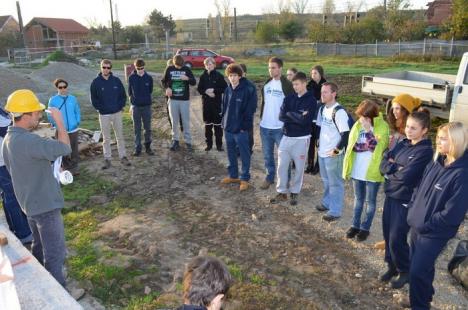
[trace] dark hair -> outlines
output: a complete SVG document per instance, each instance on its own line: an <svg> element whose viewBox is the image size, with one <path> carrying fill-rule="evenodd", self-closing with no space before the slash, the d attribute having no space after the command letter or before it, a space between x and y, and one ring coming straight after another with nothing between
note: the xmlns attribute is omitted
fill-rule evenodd
<svg viewBox="0 0 468 310"><path fill-rule="evenodd" d="M315 70L320 74L321 78L325 78L324 74L324 70L322 66L321 65L317 65L313 67L312 67L311 71L314 70Z"/></svg>
<svg viewBox="0 0 468 310"><path fill-rule="evenodd" d="M283 66L283 60L277 57L271 57L268 61L268 63L276 63L281 69Z"/></svg>
<svg viewBox="0 0 468 310"><path fill-rule="evenodd" d="M192 259L187 266L184 276L183 282L184 298L192 304L207 307L217 295L227 293L232 283L232 278L225 264L215 257L205 257L199 256Z"/></svg>
<svg viewBox="0 0 468 310"><path fill-rule="evenodd" d="M184 60L182 56L178 54L173 57L173 64L176 66L182 67L184 64Z"/></svg>
<svg viewBox="0 0 468 310"><path fill-rule="evenodd" d="M61 78L58 78L53 81L53 85L57 88L60 83L65 83L65 84L68 88L68 82Z"/></svg>
<svg viewBox="0 0 468 310"><path fill-rule="evenodd" d="M289 68L287 71L292 71L294 75L295 74L298 73L298 70L294 67Z"/></svg>
<svg viewBox="0 0 468 310"><path fill-rule="evenodd" d="M143 59L139 58L137 59L135 59L134 63L135 67L144 67L145 65L145 63Z"/></svg>
<svg viewBox="0 0 468 310"><path fill-rule="evenodd" d="M242 69L244 73L247 73L247 66L243 63L239 64L239 65Z"/></svg>
<svg viewBox="0 0 468 310"><path fill-rule="evenodd" d="M336 93L338 92L338 88L337 84L336 84L332 82L326 82L322 84L322 87L327 86L329 86L331 89L332 93Z"/></svg>
<svg viewBox="0 0 468 310"><path fill-rule="evenodd" d="M303 82L307 82L307 77L305 73L301 72L297 72L293 77L292 80L293 81L299 80Z"/></svg>
<svg viewBox="0 0 468 310"><path fill-rule="evenodd" d="M387 115L387 121L392 132L397 132L404 135L405 133L405 128L407 119L410 114L408 110L407 109L400 105L401 109L402 117L400 121L396 119L392 111L393 107L391 107Z"/></svg>
<svg viewBox="0 0 468 310"><path fill-rule="evenodd" d="M366 99L362 101L361 102L354 113L359 117L366 117L371 119L372 124L373 126L373 119L379 115L379 106L376 101L375 101L371 99Z"/></svg>
<svg viewBox="0 0 468 310"><path fill-rule="evenodd" d="M408 118L411 118L415 120L421 125L423 129L427 129L430 130L431 124L431 117L430 112L428 109L420 107L415 111L410 114Z"/></svg>
<svg viewBox="0 0 468 310"><path fill-rule="evenodd" d="M238 77L242 77L243 75L243 71L240 65L236 64L230 64L226 67L225 71L225 75L228 76L230 74L236 74L240 76Z"/></svg>

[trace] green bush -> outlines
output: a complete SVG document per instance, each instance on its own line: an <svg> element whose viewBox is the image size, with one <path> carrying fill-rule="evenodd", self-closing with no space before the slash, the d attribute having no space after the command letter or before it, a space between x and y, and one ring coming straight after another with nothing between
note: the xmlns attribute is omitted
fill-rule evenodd
<svg viewBox="0 0 468 310"><path fill-rule="evenodd" d="M268 22L260 22L255 32L255 39L257 43L273 43L278 41L277 36L278 38L278 28L274 23Z"/></svg>
<svg viewBox="0 0 468 310"><path fill-rule="evenodd" d="M44 62L45 66L46 65L50 62L48 61L65 62L69 62L77 64L79 62L78 61L75 57L68 54L61 50L57 50L47 56L46 60Z"/></svg>

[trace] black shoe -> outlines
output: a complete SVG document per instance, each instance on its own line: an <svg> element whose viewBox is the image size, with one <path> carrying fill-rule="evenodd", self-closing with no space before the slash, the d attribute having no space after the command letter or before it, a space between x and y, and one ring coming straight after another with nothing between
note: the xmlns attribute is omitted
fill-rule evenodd
<svg viewBox="0 0 468 310"><path fill-rule="evenodd" d="M290 195L290 205L294 206L297 205L298 202L297 197L298 199L298 194L292 193Z"/></svg>
<svg viewBox="0 0 468 310"><path fill-rule="evenodd" d="M357 241L360 241L361 242L366 240L370 233L369 231L364 230L360 230L356 237Z"/></svg>
<svg viewBox="0 0 468 310"><path fill-rule="evenodd" d="M380 276L379 279L382 282L388 282L394 277L398 275L398 271L394 268L390 267L388 267L387 271Z"/></svg>
<svg viewBox="0 0 468 310"><path fill-rule="evenodd" d="M127 157L122 157L120 161L122 165L127 166L131 166L131 164Z"/></svg>
<svg viewBox="0 0 468 310"><path fill-rule="evenodd" d="M111 160L109 159L105 159L104 162L103 166L100 168L103 170L105 170L111 167Z"/></svg>
<svg viewBox="0 0 468 310"><path fill-rule="evenodd" d="M187 143L186 144L186 149L188 152L192 152L193 150L193 148L191 144Z"/></svg>
<svg viewBox="0 0 468 310"><path fill-rule="evenodd" d="M304 172L307 174L311 174L312 172L313 167L309 166L308 165Z"/></svg>
<svg viewBox="0 0 468 310"><path fill-rule="evenodd" d="M360 231L361 230L353 227L351 227L351 229L350 227L346 233L346 237L351 239L355 237Z"/></svg>
<svg viewBox="0 0 468 310"><path fill-rule="evenodd" d="M180 141L174 140L172 143L172 144L170 148L171 151L175 151L179 150L180 147L179 142Z"/></svg>
<svg viewBox="0 0 468 310"><path fill-rule="evenodd" d="M278 193L275 197L270 199L270 203L275 204L281 203L282 202L287 201L287 194L282 193Z"/></svg>
<svg viewBox="0 0 468 310"><path fill-rule="evenodd" d="M337 220L341 218L338 216L334 216L326 214L326 215L323 216L322 219L328 222L332 222Z"/></svg>
<svg viewBox="0 0 468 310"><path fill-rule="evenodd" d="M207 145L205 149L206 152L207 150L207 152L211 150L212 148L212 146L208 145Z"/></svg>
<svg viewBox="0 0 468 310"><path fill-rule="evenodd" d="M132 156L137 157L141 155L141 151L139 151L135 150L132 154Z"/></svg>
<svg viewBox="0 0 468 310"><path fill-rule="evenodd" d="M405 284L409 283L409 274L407 273L399 273L397 278L392 280L391 281L391 287L394 289L398 289L402 288Z"/></svg>
<svg viewBox="0 0 468 310"><path fill-rule="evenodd" d="M218 152L223 152L224 150L222 146L218 146L216 147Z"/></svg>
<svg viewBox="0 0 468 310"><path fill-rule="evenodd" d="M150 148L146 148L146 150L145 151L147 155L151 156L155 155L154 151Z"/></svg>
<svg viewBox="0 0 468 310"><path fill-rule="evenodd" d="M322 212L327 211L328 211L328 208L327 208L322 204L318 205L316 207L317 210Z"/></svg>

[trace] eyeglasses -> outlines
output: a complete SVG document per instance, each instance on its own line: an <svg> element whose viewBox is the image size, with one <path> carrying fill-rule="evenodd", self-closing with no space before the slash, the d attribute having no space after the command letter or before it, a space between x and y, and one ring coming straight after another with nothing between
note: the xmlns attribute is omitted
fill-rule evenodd
<svg viewBox="0 0 468 310"><path fill-rule="evenodd" d="M61 89L65 89L68 87L66 86L59 86L56 88Z"/></svg>
<svg viewBox="0 0 468 310"><path fill-rule="evenodd" d="M145 68L143 67L136 67L137 70L143 70Z"/></svg>
<svg viewBox="0 0 468 310"><path fill-rule="evenodd" d="M108 66L110 67L104 66L100 68L109 70L113 67Z"/></svg>

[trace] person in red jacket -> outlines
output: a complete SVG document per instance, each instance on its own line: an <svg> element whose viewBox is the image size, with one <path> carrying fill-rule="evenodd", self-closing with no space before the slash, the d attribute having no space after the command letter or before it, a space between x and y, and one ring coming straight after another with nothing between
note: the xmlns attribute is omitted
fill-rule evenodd
<svg viewBox="0 0 468 310"><path fill-rule="evenodd" d="M436 139L437 150L434 161L427 166L419 186L415 191L409 206L407 221L411 229L410 251L411 255L410 276L410 301L412 309L430 309L430 305L434 291L433 284L435 269L435 261L450 239L456 235L459 227L465 217L468 207L468 128L459 122L453 122L441 126L438 131Z"/></svg>

